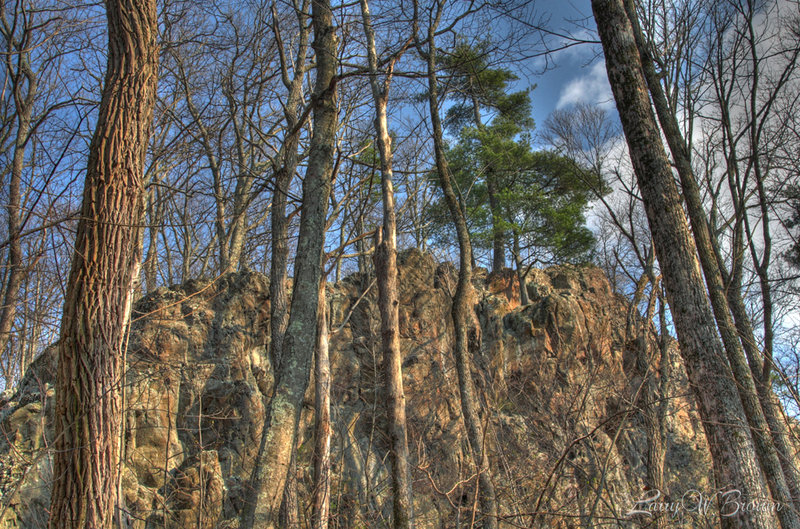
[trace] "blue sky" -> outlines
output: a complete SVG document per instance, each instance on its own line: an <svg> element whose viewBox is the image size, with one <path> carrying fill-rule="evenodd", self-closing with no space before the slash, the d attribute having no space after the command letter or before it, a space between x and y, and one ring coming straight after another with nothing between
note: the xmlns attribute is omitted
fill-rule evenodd
<svg viewBox="0 0 800 529"><path fill-rule="evenodd" d="M533 84L538 85L532 95L533 113L537 128L541 128L552 111L558 108L565 108L581 102L600 104L610 110L614 108L613 100L599 44L581 44L553 53L548 60L549 67L545 73L538 75L533 73L541 70L546 63L544 58L530 59L525 68L531 72L527 78L522 80L526 85ZM549 18L552 29L561 34L568 34L589 40L597 40L596 31L589 0L569 0L567 1L549 1L540 3L537 8L540 14ZM554 38L553 44L558 44L558 39Z"/></svg>

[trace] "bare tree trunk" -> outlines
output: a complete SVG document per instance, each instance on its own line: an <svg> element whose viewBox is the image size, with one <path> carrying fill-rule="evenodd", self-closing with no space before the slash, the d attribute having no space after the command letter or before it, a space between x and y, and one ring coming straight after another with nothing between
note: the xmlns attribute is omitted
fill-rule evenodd
<svg viewBox="0 0 800 529"><path fill-rule="evenodd" d="M498 224L500 214L499 205L497 197L497 185L495 176L489 167L486 177L488 199L490 207L492 236L493 253L492 272L499 272L506 266L505 255L505 240L504 235ZM478 127L483 126L479 122Z"/></svg>
<svg viewBox="0 0 800 529"><path fill-rule="evenodd" d="M383 211L383 230L377 230L374 260L377 279L387 403L387 432L390 444L390 461L392 472L393 521L394 529L408 529L413 527L413 507L406 418L406 406L402 373L403 356L400 347L399 335L400 331L396 255L396 217L393 184L393 157L387 119L387 107L393 68L397 55L390 62L383 83L379 82L378 60L368 1L361 0L362 19L367 43L370 80L375 108L376 141L380 159Z"/></svg>
<svg viewBox="0 0 800 529"><path fill-rule="evenodd" d="M708 289L715 319L726 351L746 417L750 425L757 457L774 499L787 506L793 500L775 447L769 434L769 428L758 398L754 380L747 362L731 316L719 267L711 240L711 236L699 191L689 157L686 145L674 114L670 112L669 106L642 35L632 0L624 0L641 60L644 76L647 82L659 120L676 164L698 253ZM794 509L787 508L777 511L783 529L800 529L800 519Z"/></svg>
<svg viewBox="0 0 800 529"><path fill-rule="evenodd" d="M188 195L184 194L181 213L182 225L179 231L182 235L183 240L181 247L181 283L190 280L192 259L194 252L193 238L195 232L191 220L189 205L190 203ZM213 253L213 237L207 250L209 255ZM202 277L206 266L204 263L198 275Z"/></svg>
<svg viewBox="0 0 800 529"><path fill-rule="evenodd" d="M659 306L659 319L662 323L660 331L663 335L658 346L660 355L660 382L657 386L653 379L655 372L651 366L646 390L645 419L645 428L648 441L647 450L647 480L653 490L659 490L662 496L662 501L669 501L669 494L665 477L666 441L666 419L669 402L670 372L670 364L665 303L660 293L661 288L651 275L653 293L650 295L658 298ZM661 513L654 519L657 529L666 529L669 525L669 520L666 513ZM649 326L653 320L650 316L644 323ZM643 337L646 344L646 333ZM648 332L643 328L644 333Z"/></svg>
<svg viewBox="0 0 800 529"><path fill-rule="evenodd" d="M9 237L8 253L6 263L7 270L3 292L2 305L0 305L0 355L2 355L11 342L11 334L19 300L19 293L24 277L21 231L21 181L24 158L24 143L20 144L19 132L14 150L9 191L8 203L6 207ZM30 123L30 111L29 109L27 121L22 115L19 119L19 127L21 128ZM10 381L6 380L7 388Z"/></svg>
<svg viewBox="0 0 800 529"><path fill-rule="evenodd" d="M307 23L308 0L304 0L301 6L296 0L293 3L296 13L299 30L298 46L290 79L288 59L281 45L282 41L278 24L279 18L276 7L272 6L273 30L278 41L281 66L281 79L288 92L284 113L288 134L282 147L281 158L281 165L276 172L270 213L272 225L271 234L272 248L270 270L270 356L274 373L279 373L284 337L289 320L288 291L289 222L286 213L289 189L297 168L300 130L299 115L303 94L303 81L306 70L308 44L311 30ZM284 494L282 512L287 516L296 517L297 508L297 479L289 479ZM290 474L296 470L296 459L293 455L290 467Z"/></svg>
<svg viewBox="0 0 800 529"><path fill-rule="evenodd" d="M513 255L515 263L517 279L520 291L520 304L524 306L529 304L529 299L526 284L526 272L525 267L522 261L519 237L519 234L514 231L513 236Z"/></svg>
<svg viewBox="0 0 800 529"><path fill-rule="evenodd" d="M317 348L315 360L315 438L314 461L314 484L312 504L312 529L327 529L329 525L331 482L330 478L331 466L331 456L330 452L331 434L330 400L331 378L329 351L329 342L326 304L325 281L320 286L319 301L318 328Z"/></svg>
<svg viewBox="0 0 800 529"><path fill-rule="evenodd" d="M322 275L322 258L328 200L330 191L337 117L336 94L337 39L329 0L313 0L312 13L317 76L313 98L314 110L313 127L308 166L303 186L303 196L297 254L304 257L297 262L289 322L284 339L282 356L274 394L268 410L260 451L253 478L254 497L246 506L242 522L243 527L265 529L275 527L284 491L304 396L308 383L316 336L319 287Z"/></svg>
<svg viewBox="0 0 800 529"><path fill-rule="evenodd" d="M435 36L437 26L441 18L444 2L440 0L436 5L435 21L428 27L426 54L428 85L428 98L433 134L435 157L438 174L447 205L456 228L460 254L458 281L452 304L452 314L455 336L455 356L463 417L472 454L479 473L480 504L486 529L496 529L498 525L498 511L496 498L486 446L487 440L478 412L478 405L471 373L471 357L469 347L469 332L473 314L472 269L472 249L465 217L452 183L452 178L444 151L442 126L439 114L439 106Z"/></svg>
<svg viewBox="0 0 800 529"><path fill-rule="evenodd" d="M49 528L107 529L111 527L117 500L121 407L122 350L129 314L133 284L141 257L140 234L144 204L143 167L155 97L158 59L157 7L155 1L107 0L109 49L107 70L96 130L91 143L81 211L62 321L57 380L53 480Z"/></svg>
<svg viewBox="0 0 800 529"><path fill-rule="evenodd" d="M762 366L759 356L759 351L750 319L741 296L741 289L729 289L729 299L733 298L732 304L735 320L746 352L748 352L748 357L765 414L771 430L789 481L790 487L794 487L793 494L795 501L800 501L800 480L795 462L796 449L790 437L780 404L772 389L768 376L763 380L757 375L768 372L767 366Z"/></svg>
<svg viewBox="0 0 800 529"><path fill-rule="evenodd" d="M282 165L275 174L275 183L272 200L271 219L272 227L271 234L272 250L270 272L270 353L274 371L278 372L285 333L289 318L288 309L288 221L286 214L289 188L297 168L299 135L299 105L302 100L302 91L310 29L307 24L307 0L301 6L295 5L300 29L298 49L293 68L293 75L290 81L286 58L281 48L282 81L288 90L288 95L284 113L289 134L283 146ZM277 11L273 9L274 32L279 36Z"/></svg>
<svg viewBox="0 0 800 529"><path fill-rule="evenodd" d="M38 89L38 79L30 63L30 49L18 49L27 46L28 38L16 39L12 33L4 36L9 43L9 48L14 48L15 53L9 53L5 58L7 78L11 80L12 95L16 113L17 127L12 157L8 201L6 207L8 227L8 252L6 262L6 275L2 290L3 295L0 307L0 355L3 354L11 341L11 333L19 302L19 292L26 272L23 263L23 258L21 234L22 228L22 195L21 186L27 145L31 134L31 124L35 99ZM4 28L9 27L3 12ZM31 28L25 27L26 37Z"/></svg>
<svg viewBox="0 0 800 529"><path fill-rule="evenodd" d="M642 263L644 271L637 284L629 309L625 335L628 340L635 340L637 369L643 378L640 397L640 403L647 441L646 460L647 464L646 483L650 488L660 494L658 501L668 501L664 471L666 451L665 442L666 438L665 421L668 402L667 397L669 371L667 343L663 336L659 344L660 364L660 385L656 380L655 362L651 354L649 335L653 320L656 298L660 304L659 319L663 321L665 317L665 310L663 300L660 294L660 286L654 272L655 255L652 246ZM645 317L639 317L638 308L648 283L652 286ZM669 524L668 513L653 513L653 524L659 529L666 529ZM661 332L667 333L666 326L661 326Z"/></svg>
<svg viewBox="0 0 800 529"><path fill-rule="evenodd" d="M644 203L657 255L659 259L688 376L697 400L712 454L718 487L735 487L745 499L769 498L760 470L742 405L735 387L730 380L731 372L724 360L724 353L716 333L716 326L697 265L695 244L690 235L680 198L652 111L632 28L621 0L593 0L592 5L606 59L607 69ZM740 512L735 515L720 517L723 527L769 528L777 526L775 516L769 512Z"/></svg>
<svg viewBox="0 0 800 529"><path fill-rule="evenodd" d="M162 205L158 186L152 186L146 197L145 216L147 223L147 228L149 239L148 247L143 265L145 281L145 292L152 292L157 287L158 255L158 251L157 241L164 222Z"/></svg>
<svg viewBox="0 0 800 529"><path fill-rule="evenodd" d="M253 177L240 174L237 178L237 184L234 191L234 200L231 224L229 228L229 239L228 258L230 271L237 271L241 267L248 230L247 219L247 210L252 198L252 189Z"/></svg>
<svg viewBox="0 0 800 529"><path fill-rule="evenodd" d="M741 295L741 284L733 282L727 287L727 298L734 317L735 324L753 376L761 405L779 457L781 465L796 506L800 500L800 474L795 463L796 447L792 440L779 402L768 380L759 377L765 371L760 358L761 352L758 347L750 318L748 314ZM723 279L727 284L730 278L722 263L718 260Z"/></svg>

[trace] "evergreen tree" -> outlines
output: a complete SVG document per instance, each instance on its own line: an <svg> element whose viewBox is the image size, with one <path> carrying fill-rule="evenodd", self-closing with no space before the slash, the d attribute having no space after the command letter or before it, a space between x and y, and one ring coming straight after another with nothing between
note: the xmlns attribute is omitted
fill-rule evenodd
<svg viewBox="0 0 800 529"><path fill-rule="evenodd" d="M529 90L510 92L509 84L517 78L508 70L488 67L487 45L483 43L476 46L461 44L442 62L451 77L448 96L456 102L447 112L446 122L450 131L459 141L447 151L458 188L464 191L463 202L475 246L492 249L492 270L497 271L505 266L506 247L510 249L520 281L522 303L528 302L523 281L531 267L537 264L586 261L595 242L592 234L585 226L585 212L589 204L591 188L599 176L570 159L552 152L533 150L530 137L533 125Z"/></svg>
<svg viewBox="0 0 800 529"><path fill-rule="evenodd" d="M452 134L461 135L463 140L492 143L495 134L500 141L510 139L522 132L533 128L533 121L530 115L530 99L528 90L509 93L509 84L518 78L508 69L489 67L489 41L484 41L475 45L461 42L442 61L442 65L450 77L448 96L457 102L447 110L445 124ZM494 169L492 157L484 157L483 178L486 185L486 197L491 212L492 270L497 271L505 267L505 248L506 236L501 219L501 205L497 197L502 187L501 175ZM494 116L491 126L485 124L484 109Z"/></svg>
<svg viewBox="0 0 800 529"><path fill-rule="evenodd" d="M487 248L493 247L496 235L500 232L509 245L521 286L521 302L527 303L524 282L530 268L537 265L588 261L594 244L594 237L586 225L585 213L590 203L592 184L600 177L569 158L550 151L533 151L527 137L514 139L514 127L497 119L490 126L464 129L461 136L462 141L450 151L453 168L462 188L472 187L466 199L466 207L475 246ZM494 196L495 208L489 198L490 172L495 186Z"/></svg>

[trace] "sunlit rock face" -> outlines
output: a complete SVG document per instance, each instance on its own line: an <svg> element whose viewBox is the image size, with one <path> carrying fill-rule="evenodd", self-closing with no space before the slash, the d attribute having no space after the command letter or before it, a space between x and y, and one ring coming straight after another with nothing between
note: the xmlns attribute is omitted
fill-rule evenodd
<svg viewBox="0 0 800 529"><path fill-rule="evenodd" d="M656 347L652 328L637 340L630 332L628 304L614 293L599 268L564 266L530 272L526 287L531 303L520 307L517 277L510 269L496 274L475 273L474 319L470 337L474 379L479 395L503 527L595 527L600 519L634 527L647 523L647 517L625 516L645 493L647 440L637 399L644 377L636 363L637 347ZM125 522L132 528L235 528L252 491L249 484L259 453L261 436L275 379L269 356L269 305L267 277L253 272L243 272L154 291L136 304L128 348L125 386L122 491ZM434 528L481 526L475 499L476 471L464 433L454 359L450 302L456 283L454 268L414 249L399 255L400 327L417 527ZM333 378L332 526L343 528L386 527L392 513L386 437L377 292L372 275L356 274L328 287ZM1 527L45 528L50 486L55 354L53 348L32 365L17 393L0 409L0 459ZM667 418L667 483L675 495L690 487L709 491L712 466L678 355L672 353L669 371L674 383ZM307 392L293 476L297 484L301 524L310 518L313 391ZM694 526L689 512L675 525Z"/></svg>

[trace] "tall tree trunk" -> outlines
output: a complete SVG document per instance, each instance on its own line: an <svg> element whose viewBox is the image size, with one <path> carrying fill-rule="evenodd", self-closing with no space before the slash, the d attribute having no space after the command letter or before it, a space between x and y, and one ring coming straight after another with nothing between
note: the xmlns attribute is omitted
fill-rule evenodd
<svg viewBox="0 0 800 529"><path fill-rule="evenodd" d="M724 352L716 333L716 326L697 265L695 244L690 234L668 160L653 113L631 24L621 0L592 0L592 6L605 54L607 69L645 207L670 304L688 376L697 400L714 462L717 485L722 488L734 487L748 500L770 497L760 470L740 398L731 380L731 371L724 361ZM735 515L720 517L723 527L769 528L777 526L773 512L739 511Z"/></svg>
<svg viewBox="0 0 800 529"><path fill-rule="evenodd" d="M12 157L8 201L6 207L8 227L8 250L6 262L6 276L2 291L3 295L0 307L0 355L4 354L11 341L11 334L19 301L19 292L26 272L23 263L23 258L21 234L22 228L22 195L21 186L27 145L31 134L31 122L35 99L38 89L38 78L30 65L30 49L15 49L16 53L8 55L5 59L7 71L7 78L12 82L12 94L17 120L17 128ZM27 39L19 39L13 47L26 46ZM13 35L8 35L8 39L14 41ZM24 374L20 371L19 378Z"/></svg>
<svg viewBox="0 0 800 529"><path fill-rule="evenodd" d="M298 49L293 68L293 75L290 79L285 56L282 51L282 80L288 91L288 95L284 113L289 133L283 146L282 164L276 173L272 200L271 219L271 238L272 248L270 272L270 353L274 372L278 373L284 337L289 318L288 307L288 258L289 254L288 239L288 220L286 214L289 188L298 165L299 126L299 105L303 98L303 83L310 30L306 22L307 14L307 0L297 10L298 23L300 28ZM276 24L274 31L279 35L277 10L273 7L273 23Z"/></svg>
<svg viewBox="0 0 800 529"><path fill-rule="evenodd" d="M308 166L303 184L303 196L297 254L304 257L297 261L289 322L284 340L279 371L276 378L275 392L269 407L253 482L255 497L245 506L242 527L265 529L275 527L286 481L304 397L308 384L316 336L319 287L322 276L322 258L328 200L330 192L337 117L336 92L337 39L329 0L312 0L312 13L317 74L313 99L315 108Z"/></svg>
<svg viewBox="0 0 800 529"><path fill-rule="evenodd" d="M329 331L327 321L327 302L325 288L325 280L321 282L319 297L319 303L317 348L315 360L315 415L314 484L312 504L312 529L327 529L329 525L330 509L331 477L331 456L330 452L331 436L330 396L331 384L331 376L329 352Z"/></svg>
<svg viewBox="0 0 800 529"><path fill-rule="evenodd" d="M237 182L234 193L234 200L232 218L229 229L229 241L228 258L230 271L237 271L242 266L242 262L248 232L247 217L247 210L252 198L251 194L253 179L251 176L240 175L237 178Z"/></svg>
<svg viewBox="0 0 800 529"><path fill-rule="evenodd" d="M300 130L299 115L303 94L303 82L310 34L311 30L307 23L308 0L304 0L301 6L296 0L294 4L299 28L298 46L290 78L288 61L284 50L280 47L281 71L282 81L288 92L284 113L287 133L281 154L281 165L276 172L270 213L272 225L271 236L272 247L270 273L270 357L274 374L279 372L284 337L289 319L288 304L288 259L289 255L288 238L289 221L286 215L289 189L297 168ZM297 490L297 479L289 479L284 494L282 509L283 514L296 516ZM272 5L273 29L280 46L280 31L278 25L279 18L276 7ZM290 475L296 471L296 459L294 455L290 464Z"/></svg>
<svg viewBox="0 0 800 529"><path fill-rule="evenodd" d="M117 499L120 435L123 340L128 322L133 283L141 257L140 234L144 204L143 167L155 97L158 57L157 9L155 0L107 0L109 50L107 70L96 130L91 143L81 211L62 321L57 379L53 479L49 528L53 529L68 528L105 529L111 527Z"/></svg>
<svg viewBox="0 0 800 529"><path fill-rule="evenodd" d="M644 75L663 131L675 162L692 228L714 315L732 371L747 420L750 425L757 456L773 498L784 505L789 505L793 499L789 488L758 397L755 384L731 316L719 267L711 239L711 235L686 144L675 116L671 111L639 26L633 0L624 0L641 60ZM784 529L800 529L800 519L794 509L786 508L776 512Z"/></svg>
<svg viewBox="0 0 800 529"><path fill-rule="evenodd" d="M383 82L379 83L378 56L375 46L375 38L367 0L361 0L361 11L367 43L372 98L375 103L375 129L381 166L381 193L383 200L383 232L377 231L375 250L375 270L378 286L378 304L380 308L384 374L386 378L387 420L387 431L391 448L389 458L392 468L392 498L395 529L408 529L413 527L413 504L411 486L411 469L408 452L408 436L406 422L406 397L403 388L403 355L400 349L400 304L397 293L397 218L395 213L392 162L392 140L389 134L389 124L386 112L394 63L400 57L393 57Z"/></svg>
<svg viewBox="0 0 800 529"><path fill-rule="evenodd" d="M158 186L152 186L146 194L145 219L146 217L148 236L148 246L143 265L145 282L145 292L149 293L155 290L157 286L158 264L158 248L157 241L163 225L163 209Z"/></svg>
<svg viewBox="0 0 800 529"><path fill-rule="evenodd" d="M657 387L653 379L656 371L650 367L649 380L646 387L645 420L645 426L648 443L647 448L647 482L653 490L660 490L662 501L669 502L669 492L665 478L666 438L666 418L669 404L670 368L668 333L666 322L666 310L660 287L651 272L652 291L651 296L658 298L661 339L658 344L659 352L660 382ZM665 512L655 517L655 524L658 529L666 529L669 525L669 519ZM646 329L642 329L644 342L646 347L647 340ZM649 327L652 321L651 316L643 323ZM647 362L651 366L653 362Z"/></svg>
<svg viewBox="0 0 800 529"><path fill-rule="evenodd" d="M379 81L378 59L368 2L361 0L362 19L367 42L370 81L375 109L376 141L380 159L383 212L383 228L376 231L376 244L374 258L378 290L378 300L381 319L381 331L387 405L387 432L390 444L390 461L392 472L393 523L394 529L408 529L413 527L413 505L406 418L406 405L403 384L402 367L403 357L400 347L399 335L400 331L398 289L397 282L396 217L393 184L393 157L388 126L387 107L393 68L397 55L391 60L383 82Z"/></svg>
<svg viewBox="0 0 800 529"><path fill-rule="evenodd" d="M645 482L650 488L660 494L658 501L669 502L664 477L664 470L666 451L665 420L668 400L667 396L669 371L668 360L668 349L662 346L667 343L662 337L659 345L660 363L660 385L656 379L656 364L652 355L649 337L654 315L656 298L660 301L659 319L663 319L665 315L664 303L661 298L659 282L654 273L655 255L651 246L642 264L644 272L638 281L629 309L625 333L626 339L634 341L636 352L636 368L643 378L641 389L639 396L647 443L646 455L647 469ZM638 309L648 283L652 286L645 317L639 317ZM666 529L670 523L667 513L654 513L653 525L659 529ZM661 332L667 332L666 328L662 327Z"/></svg>
<svg viewBox="0 0 800 529"><path fill-rule="evenodd" d="M437 11L434 22L428 27L426 54L428 86L428 98L433 134L435 159L440 182L451 217L455 225L460 252L458 281L452 304L452 313L455 337L455 355L460 394L461 406L469 443L474 461L478 469L481 513L485 516L484 525L485 529L496 529L498 525L498 507L486 448L487 440L479 415L475 388L471 372L471 357L469 347L469 332L473 314L472 269L472 249L465 216L452 184L452 176L445 156L442 125L439 114L439 104L435 37L437 25L441 19L444 2L440 0L436 6Z"/></svg>

